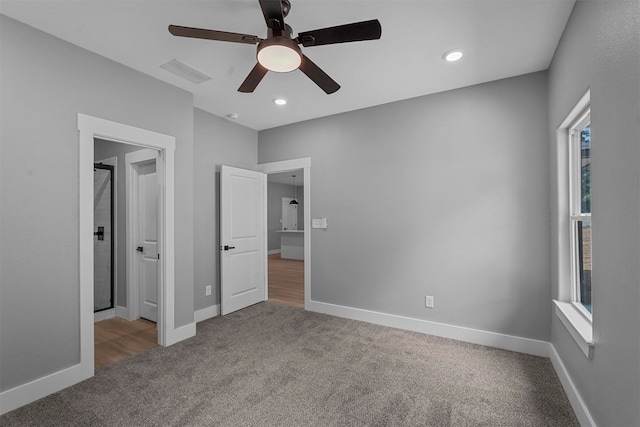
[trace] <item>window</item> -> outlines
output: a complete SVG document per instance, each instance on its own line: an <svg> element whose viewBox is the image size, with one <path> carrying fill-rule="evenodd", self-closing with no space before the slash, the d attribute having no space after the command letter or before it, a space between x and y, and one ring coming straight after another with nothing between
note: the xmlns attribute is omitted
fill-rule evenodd
<svg viewBox="0 0 640 427"><path fill-rule="evenodd" d="M591 235L592 231L591 210L591 149L592 143L591 136L590 113L588 109L569 129L569 194L571 259L572 300L584 315L591 321L592 305L591 295L592 281L592 264L591 260L592 242Z"/></svg>
<svg viewBox="0 0 640 427"><path fill-rule="evenodd" d="M593 358L595 347L593 336L591 291L592 287L592 252L591 189L592 149L590 107L590 91L587 91L573 108L557 129L556 165L557 169L557 221L558 277L558 299L554 301L556 315L586 357Z"/></svg>

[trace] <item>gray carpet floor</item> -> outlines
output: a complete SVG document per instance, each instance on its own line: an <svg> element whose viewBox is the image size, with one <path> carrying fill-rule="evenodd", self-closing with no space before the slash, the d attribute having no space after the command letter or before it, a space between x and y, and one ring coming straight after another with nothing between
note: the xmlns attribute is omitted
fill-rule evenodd
<svg viewBox="0 0 640 427"><path fill-rule="evenodd" d="M167 348L155 348L98 370L92 378L0 417L1 426L360 426L416 425L429 426L579 426L577 420L549 360L542 358L314 313L270 303L261 303L224 317L216 317L197 324L197 336Z"/></svg>

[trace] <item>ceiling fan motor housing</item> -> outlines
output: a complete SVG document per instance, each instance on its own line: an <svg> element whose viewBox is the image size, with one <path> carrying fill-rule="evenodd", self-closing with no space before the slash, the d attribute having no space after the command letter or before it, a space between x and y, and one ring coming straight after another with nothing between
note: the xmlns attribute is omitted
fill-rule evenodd
<svg viewBox="0 0 640 427"><path fill-rule="evenodd" d="M297 42L292 39L292 30L290 26L286 25L285 30L274 36L272 28L268 28L268 38L260 41L257 47L257 58L258 62L271 71L280 72L289 72L298 68L302 60L302 52Z"/></svg>

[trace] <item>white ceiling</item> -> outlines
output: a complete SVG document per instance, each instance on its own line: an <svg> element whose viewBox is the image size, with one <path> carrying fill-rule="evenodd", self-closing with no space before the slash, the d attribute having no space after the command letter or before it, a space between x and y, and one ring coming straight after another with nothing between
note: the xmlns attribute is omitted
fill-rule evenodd
<svg viewBox="0 0 640 427"><path fill-rule="evenodd" d="M253 94L238 93L237 89L255 64L256 46L170 36L167 28L169 24L236 32L266 37L266 26L257 0L0 0L0 12L60 38L193 93L195 106L222 117L234 112L239 114L238 123L257 130L268 128L547 69L576 0L291 0L292 8L286 20L294 33L377 18L382 26L381 40L303 48L304 53L343 87L337 92L328 96L298 70L288 73L268 73ZM214 78L197 86L158 67L175 58ZM457 63L445 63L441 54L453 48L462 48L466 56ZM277 97L288 99L288 105L280 108L271 102Z"/></svg>

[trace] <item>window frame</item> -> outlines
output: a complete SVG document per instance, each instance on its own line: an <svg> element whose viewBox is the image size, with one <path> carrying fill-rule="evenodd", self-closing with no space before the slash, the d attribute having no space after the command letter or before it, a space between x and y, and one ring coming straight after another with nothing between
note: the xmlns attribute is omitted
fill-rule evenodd
<svg viewBox="0 0 640 427"><path fill-rule="evenodd" d="M577 252L571 237L573 232L572 227L571 214L575 212L576 201L571 198L570 194L576 194L576 190L571 188L576 179L570 180L570 170L576 170L576 166L581 164L573 160L577 156L571 154L572 129L576 128L588 114L590 123L590 91L588 88L557 128L556 137L556 164L557 206L556 217L557 235L555 239L557 246L557 299L553 300L555 318L558 319L573 339L586 358L593 359L595 350L595 342L593 338L593 331L592 316L581 303L574 302L578 288L574 286L575 268L572 266L577 265L572 254Z"/></svg>
<svg viewBox="0 0 640 427"><path fill-rule="evenodd" d="M582 171L581 158L581 133L584 128L591 123L590 110L590 105L588 105L578 116L568 128L569 156L569 213L571 280L571 303L584 318L591 324L593 320L592 312L589 312L581 300L580 249L580 238L578 228L579 222L589 221L592 227L592 213L582 213L581 201L582 193L581 187L582 183L581 176Z"/></svg>

